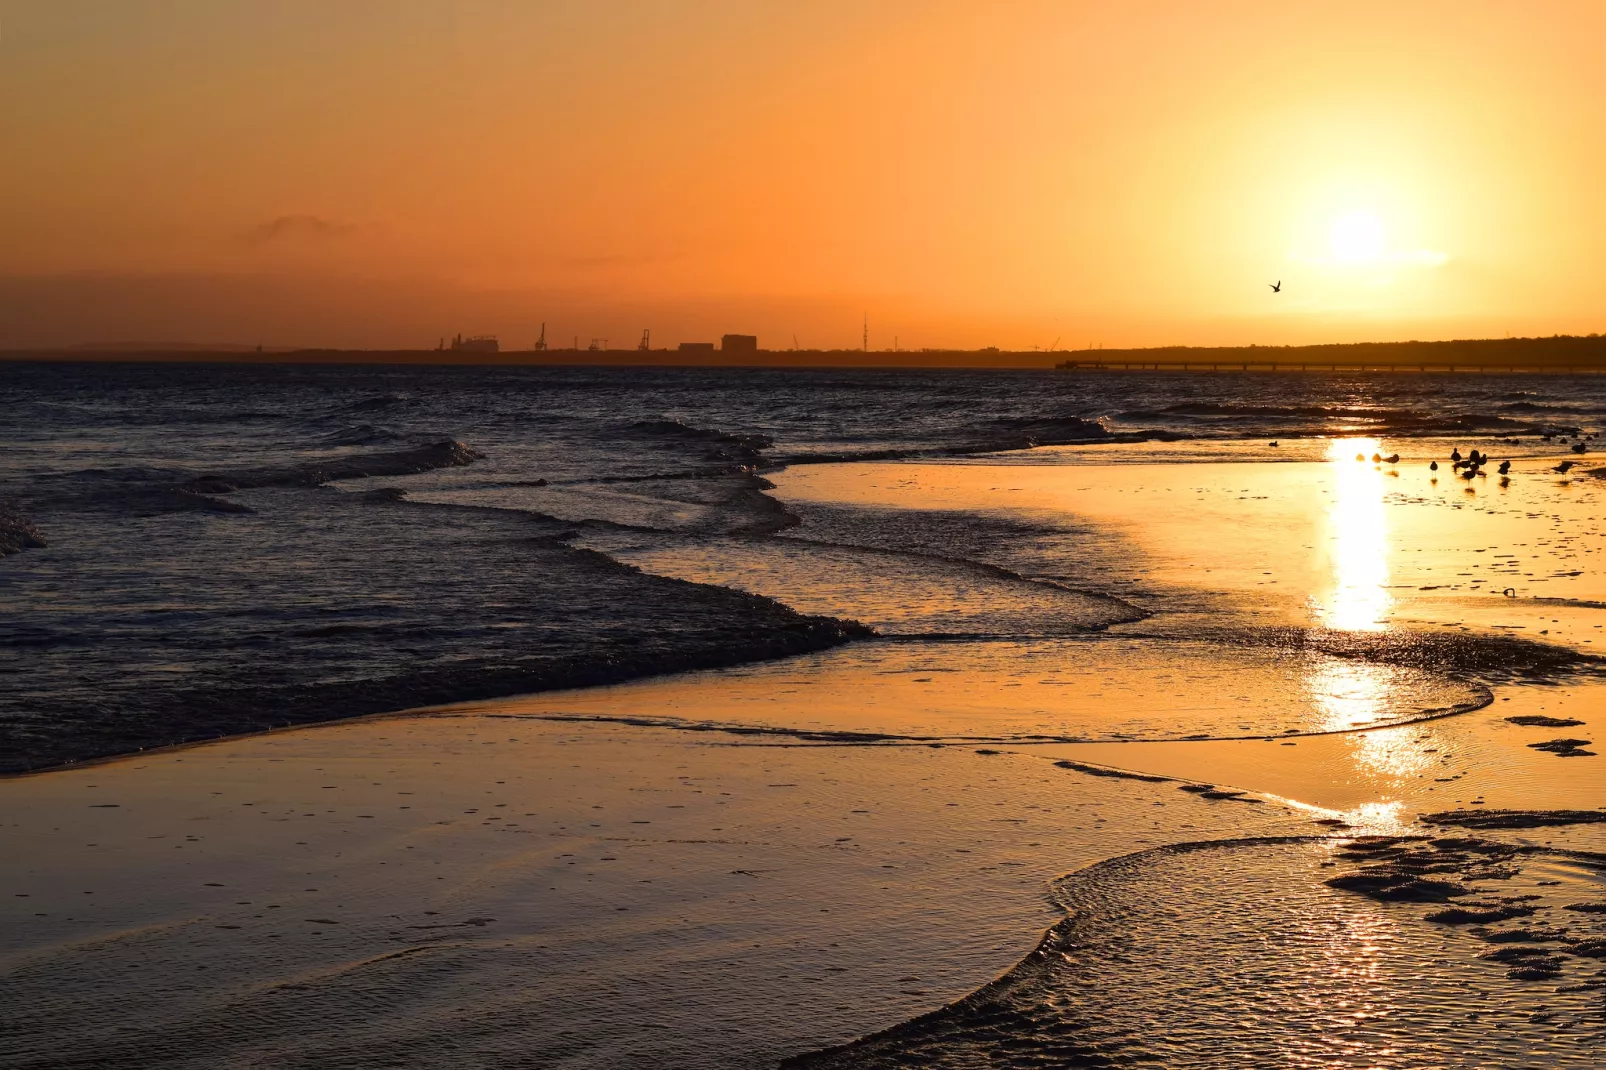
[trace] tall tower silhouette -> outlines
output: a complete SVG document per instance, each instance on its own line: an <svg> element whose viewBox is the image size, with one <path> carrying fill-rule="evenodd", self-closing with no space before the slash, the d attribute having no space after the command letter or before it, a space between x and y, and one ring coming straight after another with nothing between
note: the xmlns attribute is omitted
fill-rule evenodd
<svg viewBox="0 0 1606 1070"><path fill-rule="evenodd" d="M866 311L864 318L862 345L863 351L868 352L868 320Z"/></svg>

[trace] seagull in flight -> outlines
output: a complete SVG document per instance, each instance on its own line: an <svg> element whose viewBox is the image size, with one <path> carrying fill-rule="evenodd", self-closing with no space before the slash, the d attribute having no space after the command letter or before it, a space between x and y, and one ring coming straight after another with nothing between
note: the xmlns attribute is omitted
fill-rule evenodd
<svg viewBox="0 0 1606 1070"><path fill-rule="evenodd" d="M1274 293L1280 293L1281 286L1282 284L1280 280L1274 284L1268 284Z"/></svg>

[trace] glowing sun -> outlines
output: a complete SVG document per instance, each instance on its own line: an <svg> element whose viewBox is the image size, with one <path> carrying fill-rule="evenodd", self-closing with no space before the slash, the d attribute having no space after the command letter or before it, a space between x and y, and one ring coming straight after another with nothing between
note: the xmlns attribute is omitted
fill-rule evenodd
<svg viewBox="0 0 1606 1070"><path fill-rule="evenodd" d="M1364 211L1351 211L1333 221L1330 233L1331 250L1338 261L1354 264L1363 264L1377 261L1382 255L1385 245L1385 234L1382 224L1376 216Z"/></svg>

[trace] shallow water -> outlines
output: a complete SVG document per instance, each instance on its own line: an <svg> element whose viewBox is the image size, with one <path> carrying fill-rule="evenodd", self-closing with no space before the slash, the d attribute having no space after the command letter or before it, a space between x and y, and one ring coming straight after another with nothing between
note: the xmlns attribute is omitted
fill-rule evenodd
<svg viewBox="0 0 1606 1070"><path fill-rule="evenodd" d="M1597 1065L1606 1025L1600 1006L1606 978L1600 959L1566 954L1567 944L1554 939L1526 945L1565 953L1543 981L1514 978L1509 965L1479 956L1525 944L1483 942L1464 927L1426 921L1422 903L1379 902L1325 885L1336 847L1333 843L1237 842L1153 851L1104 863L1065 879L1058 890L1069 916L1028 960L1001 981L955 1005L836 1054L791 1064L801 1066L999 1067L1153 1065L1182 1068L1293 1067L1512 1067ZM1584 940L1606 929L1589 914L1567 913L1562 896L1534 896L1558 900L1522 920L1524 925L1570 924L1568 936ZM1502 896L1555 891L1536 882L1555 879L1568 863L1540 858L1530 871L1497 882ZM1574 872L1573 889L1600 888L1598 872Z"/></svg>
<svg viewBox="0 0 1606 1070"><path fill-rule="evenodd" d="M1077 741L1252 738L1338 731L1425 719L1484 705L1488 692L1431 672L1276 649L1223 650L1209 643L1108 637L1079 640L866 643L774 664L623 685L605 690L564 691L484 704L502 715L615 716L669 720L695 727L715 725L884 736L894 739L981 741Z"/></svg>

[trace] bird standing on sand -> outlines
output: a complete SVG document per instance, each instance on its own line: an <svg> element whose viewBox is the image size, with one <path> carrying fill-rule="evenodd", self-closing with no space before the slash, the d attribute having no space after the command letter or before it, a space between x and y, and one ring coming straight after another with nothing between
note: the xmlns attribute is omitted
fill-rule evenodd
<svg viewBox="0 0 1606 1070"><path fill-rule="evenodd" d="M1498 467L1498 473L1503 476L1509 474L1511 463L1508 459L1501 462Z"/></svg>
<svg viewBox="0 0 1606 1070"><path fill-rule="evenodd" d="M1400 456L1397 452L1384 459L1385 463L1392 465L1399 464Z"/></svg>
<svg viewBox="0 0 1606 1070"><path fill-rule="evenodd" d="M1571 468L1575 466L1575 462L1568 460L1564 460L1551 470L1563 474L1567 473Z"/></svg>
<svg viewBox="0 0 1606 1070"><path fill-rule="evenodd" d="M1430 462L1430 471L1437 471L1439 467L1436 460Z"/></svg>
<svg viewBox="0 0 1606 1070"><path fill-rule="evenodd" d="M1281 286L1282 284L1280 280L1274 284L1268 284L1274 293L1280 293Z"/></svg>
<svg viewBox="0 0 1606 1070"><path fill-rule="evenodd" d="M1585 444L1581 441L1571 445L1572 452L1576 454L1583 454L1586 450Z"/></svg>

